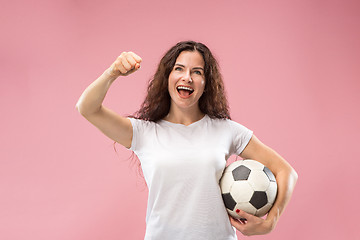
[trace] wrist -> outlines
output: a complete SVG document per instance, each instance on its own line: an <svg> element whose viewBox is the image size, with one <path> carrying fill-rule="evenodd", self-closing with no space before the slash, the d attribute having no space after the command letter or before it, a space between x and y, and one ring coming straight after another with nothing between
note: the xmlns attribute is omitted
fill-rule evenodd
<svg viewBox="0 0 360 240"><path fill-rule="evenodd" d="M106 77L111 83L114 81L120 76L116 74L112 71L111 67L107 69L106 69L103 74L105 78Z"/></svg>
<svg viewBox="0 0 360 240"><path fill-rule="evenodd" d="M269 231L270 232L274 229L275 229L276 226L279 219L279 217L277 216L272 216L272 217L268 215L267 219L266 217L265 223L266 227Z"/></svg>

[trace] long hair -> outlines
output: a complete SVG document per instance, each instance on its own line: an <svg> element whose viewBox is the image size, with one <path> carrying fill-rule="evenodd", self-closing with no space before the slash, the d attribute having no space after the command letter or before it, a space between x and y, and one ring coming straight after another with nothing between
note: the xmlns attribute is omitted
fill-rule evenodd
<svg viewBox="0 0 360 240"><path fill-rule="evenodd" d="M219 66L217 61L207 46L199 42L189 41L183 41L178 43L167 51L162 58L154 75L150 80L147 90L147 95L139 110L135 114L134 118L151 121L155 122L164 118L169 113L170 109L171 99L168 90L168 79L177 59L181 52L186 51L198 51L203 57L205 64L204 68L205 82L205 88L203 93L199 100L199 107L202 112L212 118L231 119L229 114L227 98L226 98L222 76L219 70Z"/></svg>

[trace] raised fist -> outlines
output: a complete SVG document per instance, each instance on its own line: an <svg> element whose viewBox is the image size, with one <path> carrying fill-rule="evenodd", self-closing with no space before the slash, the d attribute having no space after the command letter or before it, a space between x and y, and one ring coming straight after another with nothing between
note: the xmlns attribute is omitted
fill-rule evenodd
<svg viewBox="0 0 360 240"><path fill-rule="evenodd" d="M109 74L116 77L121 76L126 76L134 72L140 68L140 64L142 60L138 55L132 52L122 52L120 55L110 67L108 71Z"/></svg>

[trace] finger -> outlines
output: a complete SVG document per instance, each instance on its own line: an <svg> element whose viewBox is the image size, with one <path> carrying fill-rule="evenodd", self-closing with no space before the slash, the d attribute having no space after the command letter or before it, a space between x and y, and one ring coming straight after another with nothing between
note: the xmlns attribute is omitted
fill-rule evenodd
<svg viewBox="0 0 360 240"><path fill-rule="evenodd" d="M243 218L237 219L235 217L234 221L239 222L241 224L246 224L247 223L247 219Z"/></svg>
<svg viewBox="0 0 360 240"><path fill-rule="evenodd" d="M123 59L122 57L121 63L122 65L126 70L127 71L131 70L133 68L131 64L130 64L126 58L125 56Z"/></svg>
<svg viewBox="0 0 360 240"><path fill-rule="evenodd" d="M140 64L138 63L135 64L135 69L138 70L140 68Z"/></svg>
<svg viewBox="0 0 360 240"><path fill-rule="evenodd" d="M237 228L241 225L242 225L242 223L236 219L234 219L234 218L230 216L229 218L230 220L231 225L232 225Z"/></svg>
<svg viewBox="0 0 360 240"><path fill-rule="evenodd" d="M127 72L127 71L122 64L122 62L118 62L116 65L117 69L119 70L121 74L126 74Z"/></svg>
<svg viewBox="0 0 360 240"><path fill-rule="evenodd" d="M236 213L238 214L241 221L246 222L254 217L254 216L242 210L238 209L236 209Z"/></svg>
<svg viewBox="0 0 360 240"><path fill-rule="evenodd" d="M118 58L121 58L127 54L127 52L122 52L119 56Z"/></svg>
<svg viewBox="0 0 360 240"><path fill-rule="evenodd" d="M233 226L239 231L242 233L243 233L246 228L246 224L245 224L242 222L238 220L231 217L230 216L230 221L232 226Z"/></svg>
<svg viewBox="0 0 360 240"><path fill-rule="evenodd" d="M247 219L243 218L240 218L239 221L240 222L243 224L246 224L247 223Z"/></svg>
<svg viewBox="0 0 360 240"><path fill-rule="evenodd" d="M142 58L136 54L132 52L129 52L129 54L131 54L134 58L136 61L136 62L140 63L142 60Z"/></svg>
<svg viewBox="0 0 360 240"><path fill-rule="evenodd" d="M134 68L137 62L133 56L134 55L129 54L128 53L125 57L127 61L131 66L133 68Z"/></svg>

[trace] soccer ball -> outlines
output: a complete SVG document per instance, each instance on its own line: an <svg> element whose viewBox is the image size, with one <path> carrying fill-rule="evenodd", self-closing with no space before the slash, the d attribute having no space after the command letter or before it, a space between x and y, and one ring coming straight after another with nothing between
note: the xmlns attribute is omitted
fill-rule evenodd
<svg viewBox="0 0 360 240"><path fill-rule="evenodd" d="M234 162L225 168L221 179L220 180L220 186L224 203L229 214L233 217L238 219L241 217L236 213L236 209L243 210L248 213L260 217L264 216L271 208L276 199L277 191L277 185L275 177L270 170L258 161L248 159Z"/></svg>

